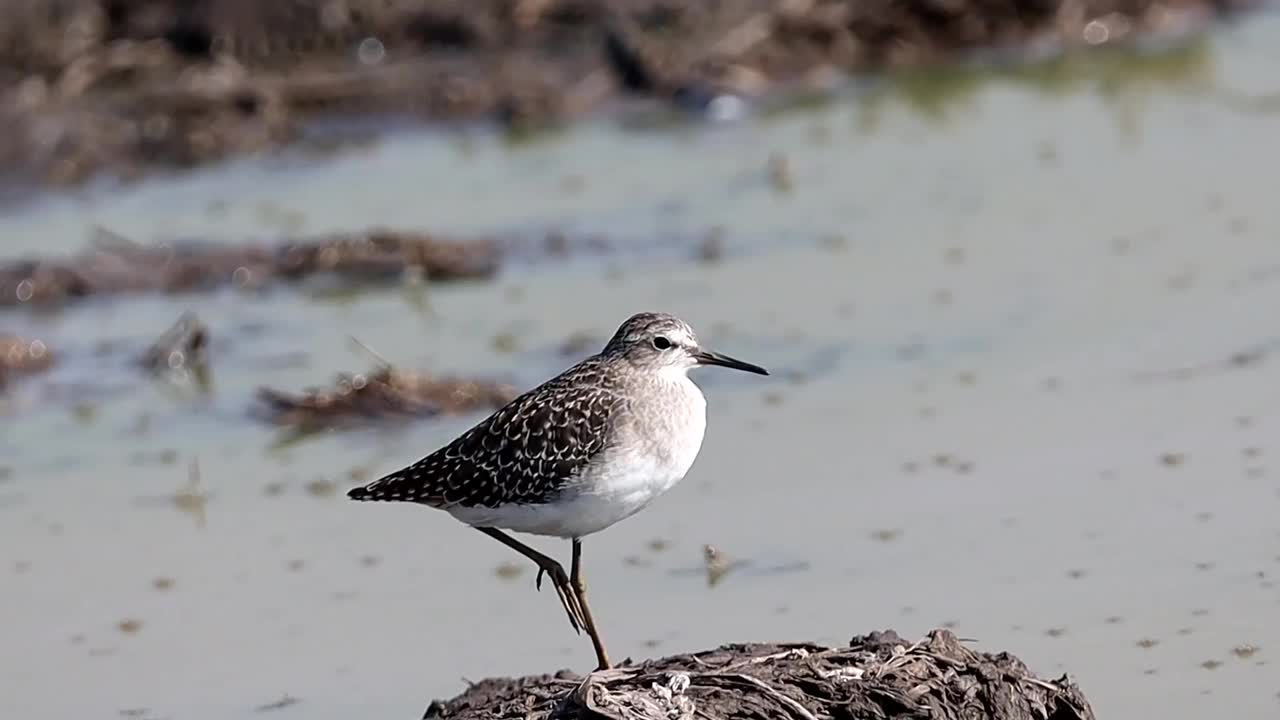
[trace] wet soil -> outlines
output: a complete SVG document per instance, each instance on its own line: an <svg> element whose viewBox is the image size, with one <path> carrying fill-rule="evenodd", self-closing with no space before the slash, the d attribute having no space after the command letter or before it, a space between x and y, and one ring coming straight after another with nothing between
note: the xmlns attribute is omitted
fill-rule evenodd
<svg viewBox="0 0 1280 720"><path fill-rule="evenodd" d="M1254 4L1259 0L926 0L855 2L844 0L761 0L710 4L693 0L563 0L392 2L381 0L251 2L247 0L28 0L10 4L0 35L0 118L10 130L0 138L0 166L52 185L75 185L103 171L127 179L153 170L190 167L299 140L313 119L378 115L445 121L487 119L520 129L558 124L623 95L639 96L718 116L735 114L742 101L780 87L826 87L847 73L942 61L973 49L1112 44L1150 33L1181 32Z"/></svg>
<svg viewBox="0 0 1280 720"><path fill-rule="evenodd" d="M627 719L685 717L746 718L772 717L811 720L817 717L848 718L979 718L1006 720L1091 720L1095 716L1081 691L1065 677L1051 682L1035 677L1019 659L1006 652L994 654L969 650L948 630L935 630L920 642L908 643L891 630L853 638L847 647L831 648L806 644L767 644L727 645L707 652L672 656L579 677L566 671L553 675L483 680L452 700L432 702L423 717L444 719L553 717L558 718L597 717Z"/></svg>

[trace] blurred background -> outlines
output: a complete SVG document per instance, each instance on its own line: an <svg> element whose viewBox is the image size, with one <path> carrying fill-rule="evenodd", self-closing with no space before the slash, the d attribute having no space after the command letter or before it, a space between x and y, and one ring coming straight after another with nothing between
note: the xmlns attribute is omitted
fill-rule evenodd
<svg viewBox="0 0 1280 720"><path fill-rule="evenodd" d="M594 607L614 658L643 658L752 640L846 642L851 635L892 627L908 638L943 625L986 650L1011 650L1044 676L1072 673L1102 717L1273 718L1280 709L1280 480L1277 476L1280 220L1275 169L1280 158L1280 18L1269 4L1195 0L758 0L744 1L6 0L0 30L0 608L0 715L28 718L237 718L303 712L310 718L406 717L486 676L589 669L593 655L522 558L441 513L414 506L351 504L344 491L426 455L511 397L594 351L631 312L660 309L685 317L708 345L772 369L771 378L703 372L710 424L701 456L686 480L648 509L585 544ZM530 541L567 563L568 542Z"/></svg>

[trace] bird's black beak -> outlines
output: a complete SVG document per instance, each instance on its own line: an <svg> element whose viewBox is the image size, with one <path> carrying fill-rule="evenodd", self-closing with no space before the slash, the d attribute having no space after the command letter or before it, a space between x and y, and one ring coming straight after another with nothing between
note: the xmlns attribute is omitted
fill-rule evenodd
<svg viewBox="0 0 1280 720"><path fill-rule="evenodd" d="M762 367L752 364L715 352L704 350L698 350L692 354L699 365L714 365L762 375L769 375L768 371Z"/></svg>

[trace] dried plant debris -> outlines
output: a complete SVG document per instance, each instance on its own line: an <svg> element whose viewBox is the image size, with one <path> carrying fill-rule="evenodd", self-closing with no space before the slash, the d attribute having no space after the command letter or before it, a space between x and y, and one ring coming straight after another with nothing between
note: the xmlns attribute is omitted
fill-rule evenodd
<svg viewBox="0 0 1280 720"><path fill-rule="evenodd" d="M0 334L0 389L4 388L10 378L15 376L36 374L47 370L53 366L55 358L45 343L38 339L29 339L13 335Z"/></svg>
<svg viewBox="0 0 1280 720"><path fill-rule="evenodd" d="M584 679L564 671L555 675L488 679L472 685L453 700L432 702L423 719L576 718L591 717L632 720L703 717L731 719L790 718L797 720L873 718L934 718L938 720L1044 720L1093 720L1094 715L1083 693L1065 677L1050 682L1036 677L1010 653L980 653L965 648L949 630L933 630L922 642L908 643L891 630L853 638L848 647L829 648L808 644L737 644L691 655L677 655L593 673Z"/></svg>
<svg viewBox="0 0 1280 720"><path fill-rule="evenodd" d="M199 375L206 373L208 368L209 329L193 312L186 312L140 356L139 362L145 369L154 374L164 374L176 372L189 372Z"/></svg>
<svg viewBox="0 0 1280 720"><path fill-rule="evenodd" d="M64 259L27 259L0 263L0 306L59 304L95 295L152 292L195 292L231 286L246 288L260 287L273 280L297 280L324 274L354 283L396 281L406 277L424 276L433 281L488 277L497 271L500 249L497 243L485 240L457 241L439 239L425 233L375 230L359 234L337 235L292 241L279 245L204 243L192 241L142 245L103 231L88 251Z"/></svg>
<svg viewBox="0 0 1280 720"><path fill-rule="evenodd" d="M122 2L114 0L30 0L9 4L0 32L0 115L9 131L0 138L0 167L26 172L50 184L73 185L104 171L128 179L159 168L187 168L316 136L299 130L315 117L393 114L439 120L495 119L514 129L534 128L569 120L622 93L656 99L724 118L739 114L746 98L779 86L822 87L840 73L933 62L979 47L1019 48L1053 39L1064 45L1107 45L1150 33L1204 26L1207 20L1258 4L1256 0L1016 0L1004 3L918 0L745 0L741 2L622 0L606 3L565 0L394 2L379 0L245 2L241 0Z"/></svg>
<svg viewBox="0 0 1280 720"><path fill-rule="evenodd" d="M408 274L420 274L433 281L489 277L498 269L500 246L493 240L447 241L422 233L376 230L359 236L338 236L286 244L275 256L274 268L283 277L298 278L324 272L337 274L351 279L396 280Z"/></svg>
<svg viewBox="0 0 1280 720"><path fill-rule="evenodd" d="M316 430L396 417L422 417L469 412L481 409L497 409L517 396L516 388L504 383L442 376L384 366L372 373L340 374L332 389L314 389L295 394L264 387L259 390L258 397L267 417L274 423L304 430Z"/></svg>

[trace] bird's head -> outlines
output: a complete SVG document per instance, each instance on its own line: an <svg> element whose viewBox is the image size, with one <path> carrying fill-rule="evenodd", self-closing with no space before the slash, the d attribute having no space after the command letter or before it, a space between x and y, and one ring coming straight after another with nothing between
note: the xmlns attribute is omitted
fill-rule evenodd
<svg viewBox="0 0 1280 720"><path fill-rule="evenodd" d="M603 350L604 355L624 358L638 366L658 370L673 369L682 373L699 366L720 366L768 376L764 368L703 348L699 343L693 330L686 322L670 314L646 312L633 315L620 326Z"/></svg>

